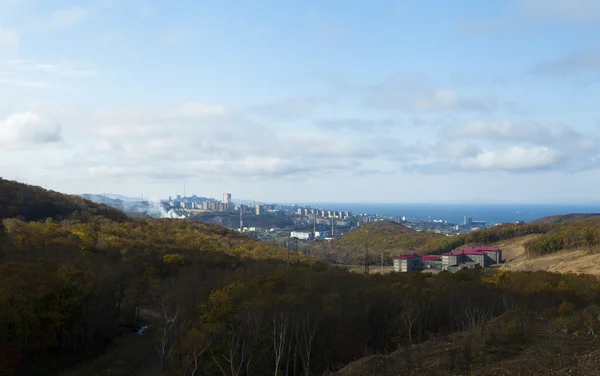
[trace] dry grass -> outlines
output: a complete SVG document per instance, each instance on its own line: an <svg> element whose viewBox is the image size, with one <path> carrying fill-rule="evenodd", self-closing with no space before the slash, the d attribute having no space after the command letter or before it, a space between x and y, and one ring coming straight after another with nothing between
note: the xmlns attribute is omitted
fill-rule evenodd
<svg viewBox="0 0 600 376"><path fill-rule="evenodd" d="M501 267L511 271L534 271L541 270L553 272L568 273L583 273L596 275L600 275L600 253L598 249L582 250L567 250L543 256L532 257L528 257L525 251L524 243L542 235L530 235L496 243L493 245L503 250L503 256L507 262Z"/></svg>

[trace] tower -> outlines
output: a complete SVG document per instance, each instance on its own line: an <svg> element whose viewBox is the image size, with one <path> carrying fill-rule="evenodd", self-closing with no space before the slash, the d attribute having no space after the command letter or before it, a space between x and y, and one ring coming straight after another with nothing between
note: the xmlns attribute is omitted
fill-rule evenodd
<svg viewBox="0 0 600 376"><path fill-rule="evenodd" d="M244 227L243 224L243 205L241 205L239 206L240 214L240 232L243 232Z"/></svg>
<svg viewBox="0 0 600 376"><path fill-rule="evenodd" d="M332 217L331 220L332 229L331 233L332 239L334 236L334 228L335 218Z"/></svg>
<svg viewBox="0 0 600 376"><path fill-rule="evenodd" d="M231 193L223 193L223 198L222 200L225 205L230 205L231 203Z"/></svg>

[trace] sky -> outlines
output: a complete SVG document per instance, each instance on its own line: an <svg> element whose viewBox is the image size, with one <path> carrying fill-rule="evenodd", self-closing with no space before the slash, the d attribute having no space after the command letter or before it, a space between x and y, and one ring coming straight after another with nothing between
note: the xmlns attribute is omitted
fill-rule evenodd
<svg viewBox="0 0 600 376"><path fill-rule="evenodd" d="M220 198L223 192L231 192L234 198L274 202L420 202L467 201L574 202L599 201L600 173L600 0L423 0L319 1L89 0L0 0L0 176L67 193L113 193L160 198L185 193Z"/></svg>

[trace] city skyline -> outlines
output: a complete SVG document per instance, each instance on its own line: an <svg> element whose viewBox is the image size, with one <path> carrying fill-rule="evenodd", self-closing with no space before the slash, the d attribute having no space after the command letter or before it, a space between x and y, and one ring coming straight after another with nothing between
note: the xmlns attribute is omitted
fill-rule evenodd
<svg viewBox="0 0 600 376"><path fill-rule="evenodd" d="M360 3L328 1L237 3L178 1L167 3L156 0L18 1L0 1L0 176L72 194L110 192L135 197L166 198L186 183L187 193L219 198L226 192L256 201L282 203L339 202L598 202L596 192L600 191L600 116L596 109L600 91L600 0L416 1L383 0Z"/></svg>

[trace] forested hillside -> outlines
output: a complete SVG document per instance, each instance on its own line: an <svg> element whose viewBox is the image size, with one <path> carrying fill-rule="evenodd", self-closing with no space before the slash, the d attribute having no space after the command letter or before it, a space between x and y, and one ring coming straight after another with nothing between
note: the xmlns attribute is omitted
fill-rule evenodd
<svg viewBox="0 0 600 376"><path fill-rule="evenodd" d="M374 251L387 250L395 249L401 251L402 249L411 250L432 239L442 238L442 235L436 233L424 231L420 232L415 231L403 225L397 223L385 221L380 221L363 225L350 231L335 242L335 246L343 248L355 248L359 250L363 250L367 247Z"/></svg>
<svg viewBox="0 0 600 376"><path fill-rule="evenodd" d="M7 180L0 178L0 219L4 218L21 217L26 220L32 221L49 218L62 219L69 217L73 218L84 219L90 216L102 216L117 221L122 221L127 218L125 214L120 211L105 205L97 204L90 201L74 195L67 195L42 189L42 188Z"/></svg>
<svg viewBox="0 0 600 376"><path fill-rule="evenodd" d="M600 219L600 213L591 213L589 214L571 214L551 216L538 219L531 222L533 224L556 224L564 222L569 222L587 220Z"/></svg>
<svg viewBox="0 0 600 376"><path fill-rule="evenodd" d="M324 255L329 259L344 264L363 264L366 257L369 262L379 264L382 253L386 264L391 264L392 255L413 252L429 242L444 238L444 236L433 232L425 231L418 232L400 224L386 221L380 221L363 225L350 231L330 244L314 250L315 256Z"/></svg>

